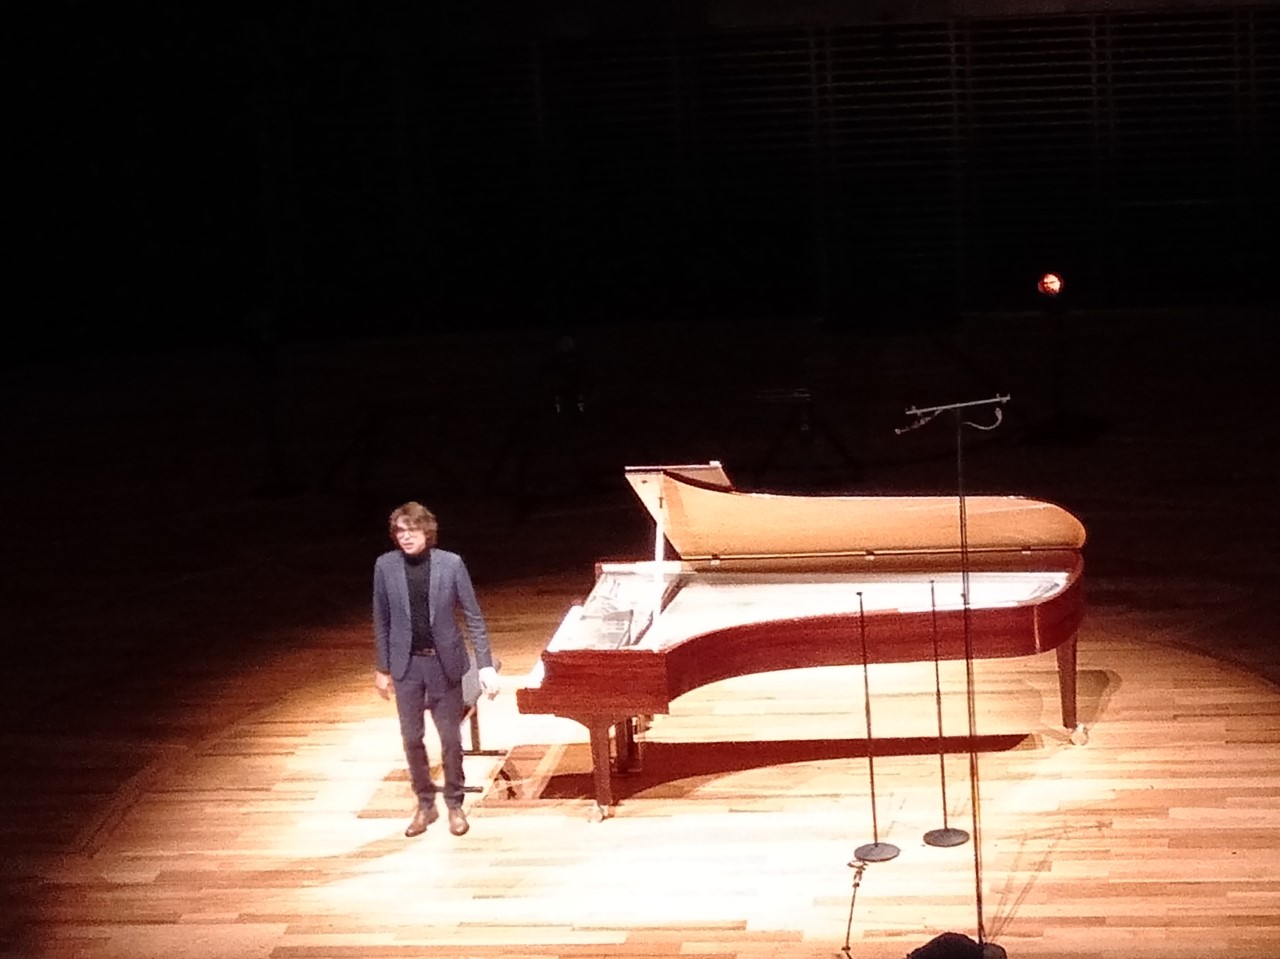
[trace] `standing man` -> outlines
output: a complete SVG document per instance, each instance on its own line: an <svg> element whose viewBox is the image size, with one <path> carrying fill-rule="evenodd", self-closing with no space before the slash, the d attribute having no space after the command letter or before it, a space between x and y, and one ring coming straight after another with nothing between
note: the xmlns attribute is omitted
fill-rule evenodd
<svg viewBox="0 0 1280 959"><path fill-rule="evenodd" d="M462 836L469 828L463 808L464 782L461 725L466 711L461 682L471 663L456 614L461 611L476 658L480 687L491 699L499 691L485 624L466 566L459 555L436 548L438 526L435 516L418 502L408 502L390 513L390 534L398 548L381 555L374 564L373 619L375 642L375 687L384 700L394 691L405 754L418 807L404 834L410 838L421 834L439 817L424 739L426 709L430 711L441 742L445 784L443 790L451 834Z"/></svg>

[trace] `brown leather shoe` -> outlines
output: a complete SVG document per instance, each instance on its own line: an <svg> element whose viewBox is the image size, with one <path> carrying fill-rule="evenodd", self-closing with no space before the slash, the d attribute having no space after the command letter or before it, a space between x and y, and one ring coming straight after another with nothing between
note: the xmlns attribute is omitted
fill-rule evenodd
<svg viewBox="0 0 1280 959"><path fill-rule="evenodd" d="M449 827L451 833L456 836L463 836L469 829L469 825L465 814L460 807L451 807L448 809Z"/></svg>
<svg viewBox="0 0 1280 959"><path fill-rule="evenodd" d="M404 835L410 838L417 836L425 832L430 824L436 821L439 817L438 809L433 805L427 807L419 806L415 813L413 818L405 830Z"/></svg>

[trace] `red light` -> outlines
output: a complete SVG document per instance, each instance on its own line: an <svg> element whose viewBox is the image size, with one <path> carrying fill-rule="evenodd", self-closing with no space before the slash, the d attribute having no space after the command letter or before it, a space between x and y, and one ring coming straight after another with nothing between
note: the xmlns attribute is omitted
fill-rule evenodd
<svg viewBox="0 0 1280 959"><path fill-rule="evenodd" d="M1037 282L1037 289L1040 294L1048 296L1056 296L1061 293L1064 285L1062 277L1058 274L1051 272L1047 272L1042 275Z"/></svg>

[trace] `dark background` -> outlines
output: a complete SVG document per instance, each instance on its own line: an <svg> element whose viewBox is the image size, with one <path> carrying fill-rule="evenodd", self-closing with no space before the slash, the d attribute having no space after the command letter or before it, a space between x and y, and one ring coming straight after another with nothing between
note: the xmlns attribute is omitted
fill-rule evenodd
<svg viewBox="0 0 1280 959"><path fill-rule="evenodd" d="M0 695L0 808L0 845L45 851L74 843L159 749L199 743L296 688L296 662L326 653L333 671L367 668L369 574L393 506L420 498L442 516L442 546L464 553L481 593L522 577L555 577L535 599L550 632L568 599L589 589L594 560L648 555L650 526L622 478L624 465L721 460L740 487L878 493L956 492L955 438L943 421L899 437L905 407L1013 394L1001 429L967 436L967 489L1059 501L1086 524L1090 610L1156 624L1154 635L1280 678L1275 638L1280 437L1273 409L1280 91L1280 11L1275 4L965 3L469 3L465 5L334 2L288 5L48 4L24 42L16 195L24 210L0 374L0 643L6 656ZM555 412L563 332L573 334L586 410ZM1035 276L1052 267L1066 276L1067 292L1053 309L1034 294ZM812 407L786 398L811 389Z"/></svg>
<svg viewBox="0 0 1280 959"><path fill-rule="evenodd" d="M410 497L430 503L482 581L565 568L643 549L648 527L621 478L624 465L721 459L741 486L866 493L955 491L954 437L941 427L898 438L904 407L1015 394L1004 429L972 437L970 488L1060 500L1087 523L1093 575L1167 571L1222 561L1244 529L1263 555L1273 551L1275 425L1269 412L1280 177L1280 8L1271 3L1149 5L970 3L473 3L462 6L337 1L291 5L51 4L30 38L21 88L33 127L17 144L29 208L14 287L32 303L10 319L2 387L4 623L15 688L4 696L9 715L32 716L25 669L75 662L65 700L89 685L127 705L124 675L144 684L188 654L183 643L252 648L271 628L366 614L367 563L383 548L386 512ZM1063 273L1067 292L1050 306L1033 288L1045 268ZM553 411L553 393L582 388L586 411ZM1234 512L1231 529L1202 518L1219 506Z"/></svg>
<svg viewBox="0 0 1280 959"><path fill-rule="evenodd" d="M1280 10L1273 3L923 3L611 2L364 3L336 1L290 5L60 4L46 9L21 90L37 122L17 151L30 159L35 216L23 244L42 308L11 341L19 359L103 348L179 345L273 346L284 341L664 319L817 318L835 328L893 331L950 324L959 312L1034 307L1033 278L1047 268L1064 273L1076 309L1272 303L1280 192Z"/></svg>

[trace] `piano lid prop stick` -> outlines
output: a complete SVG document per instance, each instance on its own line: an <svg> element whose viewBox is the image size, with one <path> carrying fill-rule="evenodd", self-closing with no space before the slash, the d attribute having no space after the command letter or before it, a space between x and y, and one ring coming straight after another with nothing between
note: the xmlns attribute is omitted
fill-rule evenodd
<svg viewBox="0 0 1280 959"><path fill-rule="evenodd" d="M665 525L664 521L665 511L665 499L659 485L658 506L655 514L654 573L653 589L654 593L652 605L652 614L655 619L660 611L663 591L663 571L662 567L665 557Z"/></svg>
<svg viewBox="0 0 1280 959"><path fill-rule="evenodd" d="M945 744L943 729L942 699L940 677L940 661L938 618L935 581L931 579L930 585L935 682L935 694L937 717L938 740L943 826L925 833L923 839L926 844L935 847L951 847L960 845L968 840L969 834L964 830L949 826L946 785Z"/></svg>
<svg viewBox="0 0 1280 959"><path fill-rule="evenodd" d="M893 844L881 842L879 838L874 767L872 724L869 683L868 649L866 635L866 621L863 592L858 590L859 626L864 682L864 698L867 741L867 752L873 833L873 841L856 848L854 854L855 862L880 862L892 860L900 854L899 848Z"/></svg>

